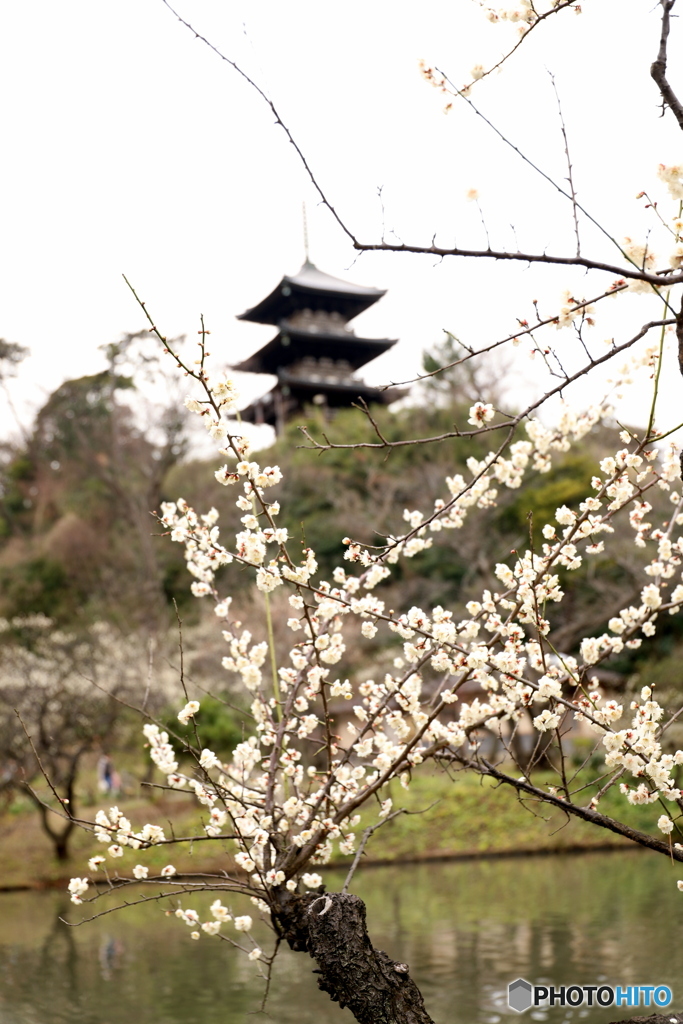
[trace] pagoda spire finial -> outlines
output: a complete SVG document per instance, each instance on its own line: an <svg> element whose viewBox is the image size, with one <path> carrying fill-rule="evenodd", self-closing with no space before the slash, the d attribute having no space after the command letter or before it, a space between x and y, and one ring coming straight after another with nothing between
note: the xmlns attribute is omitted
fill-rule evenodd
<svg viewBox="0 0 683 1024"><path fill-rule="evenodd" d="M303 235L305 255L305 264L310 264L309 251L309 241L306 204L303 200L302 205Z"/></svg>

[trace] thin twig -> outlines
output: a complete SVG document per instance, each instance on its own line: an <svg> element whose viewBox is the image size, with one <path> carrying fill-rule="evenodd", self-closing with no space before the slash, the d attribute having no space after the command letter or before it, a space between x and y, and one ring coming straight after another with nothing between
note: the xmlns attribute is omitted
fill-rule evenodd
<svg viewBox="0 0 683 1024"><path fill-rule="evenodd" d="M35 745L18 709L14 708L15 712L17 716L38 764L41 773L45 779L59 806L62 810L61 816L72 821L75 820L68 807L64 812L65 805L64 801L55 788L52 781L44 767ZM58 814L61 813L45 804L48 809ZM26 784L29 791L31 787Z"/></svg>
<svg viewBox="0 0 683 1024"><path fill-rule="evenodd" d="M424 381L463 364L474 358L488 353L508 343L517 341L526 336L533 336L534 332L545 326L556 324L558 320L558 315L552 315L544 318L540 318L530 327L526 321L520 320L520 324L526 325L522 329L479 349L472 349L460 340L459 344L464 348L467 354L432 371L420 374L415 377L402 381L394 381L389 385L381 386L378 390L386 390L390 387L401 387ZM623 282L615 287L611 287L597 296L578 302L569 309L569 313L579 313L586 308L627 288L627 283ZM451 336L450 332L444 331Z"/></svg>
<svg viewBox="0 0 683 1024"><path fill-rule="evenodd" d="M530 36L533 30L539 26L545 19L569 7L574 7L578 0L562 0L558 5L539 15L533 23L529 25L524 33L512 48L498 61L471 83L470 88L480 81L497 71L524 43Z"/></svg>
<svg viewBox="0 0 683 1024"><path fill-rule="evenodd" d="M381 827L402 814L417 813L425 813L423 812L409 812L407 809L401 808L389 815L383 820L372 826L368 826L364 831L355 856L347 875L343 886L341 890L341 894L346 894L351 881L365 848L371 836Z"/></svg>
<svg viewBox="0 0 683 1024"><path fill-rule="evenodd" d="M422 246L390 243L383 240L378 243L362 243L342 219L322 188L301 149L272 101L264 91L240 66L225 55L176 11L167 0L161 1L179 21L222 60L234 69L261 98L271 111L277 124L285 133L289 141L294 148L313 186L341 229L357 251L380 251L405 252L442 257L451 256L495 259L548 264L581 266L657 285L661 283L661 275L647 273L637 268L612 235L582 205L577 203L578 208L615 246L634 269L630 269L580 256L551 256L546 253L530 253L438 247L433 243L429 246ZM445 83L471 107L475 113L487 123L498 136L566 198L571 201L572 197L547 174L540 169L497 129L492 123L443 73L439 71ZM674 275L670 270L666 270L667 284L683 283L683 274ZM671 6L675 0L663 0Z"/></svg>
<svg viewBox="0 0 683 1024"><path fill-rule="evenodd" d="M206 45L222 60L233 68L261 98L268 107L275 118L275 122L284 132L297 154L322 202L330 212L343 232L353 241L353 235L334 208L319 184L306 158L287 125L282 119L273 102L265 92L239 65L224 54L177 12L167 0L161 0L178 21L193 33L195 37Z"/></svg>
<svg viewBox="0 0 683 1024"><path fill-rule="evenodd" d="M469 431L454 430L427 437L376 442L336 443L330 442L322 443L314 439L305 427L299 428L312 444L299 446L305 449L311 448L317 450L369 448L373 449L394 448L435 443L457 437L465 438L477 436L504 429L508 432L508 436L492 458L487 463L487 470L495 462L504 449L518 424L552 397L562 392L571 384L590 373L596 367L605 363L640 340L651 330L657 327L663 328L678 323L675 319L648 321L633 337L619 345L612 348L602 356L591 360L570 377L563 378L561 382L515 416L508 419ZM427 524L436 516L444 514L442 508L424 520L416 530ZM453 504L461 495L457 495L449 505Z"/></svg>
<svg viewBox="0 0 683 1024"><path fill-rule="evenodd" d="M141 713L145 714L148 699L151 687L154 653L154 639L151 635L148 639L148 670L146 687L141 706Z"/></svg>
<svg viewBox="0 0 683 1024"><path fill-rule="evenodd" d="M550 76L557 103L562 135L564 140L564 145L568 171L568 181L571 195L573 216L576 240L576 252L577 258L581 253L581 248L578 215L578 208L575 189L573 179L573 172L568 140L560 99L556 84L554 75L550 72L548 72Z"/></svg>

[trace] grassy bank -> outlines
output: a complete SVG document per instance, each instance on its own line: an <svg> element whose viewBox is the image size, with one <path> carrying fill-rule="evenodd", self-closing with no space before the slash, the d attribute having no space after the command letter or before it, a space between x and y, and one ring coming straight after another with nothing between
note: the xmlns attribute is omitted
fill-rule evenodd
<svg viewBox="0 0 683 1024"><path fill-rule="evenodd" d="M70 845L71 858L64 864L55 860L51 842L42 830L39 818L27 802L20 800L6 813L0 816L0 890L22 887L46 887L56 885L73 876L88 875L87 860L94 855L106 855L107 846L96 841L90 833L78 828L72 834ZM165 794L163 799L153 801L140 799L118 798L80 809L79 817L93 821L98 807L108 808L114 802L130 820L136 831L148 822L161 825L167 836L202 836L201 814L194 799L182 794ZM135 863L142 862L148 865L153 874L171 862L180 873L223 868L226 854L233 844L226 841L210 843L198 838L191 847L162 845L138 855L128 849L120 860L108 859L108 864L126 875Z"/></svg>
<svg viewBox="0 0 683 1024"><path fill-rule="evenodd" d="M464 775L453 782L444 775L424 774L415 778L408 792L395 782L390 789L395 808L403 807L412 812L387 823L372 838L364 855L364 863L391 862L482 855L553 852L578 848L599 849L617 844L632 845L612 833L529 802L525 807L507 787L498 787L487 781ZM56 885L66 877L87 874L87 858L107 850L80 829L73 836L71 860L65 865L54 861L50 842L41 830L38 816L21 800L0 818L0 888L30 887ZM196 840L191 846L162 846L138 856L128 850L115 865L124 874L138 861L149 865L151 873L170 862L181 872L217 870L231 865L232 842ZM193 801L181 794L168 794L161 800L121 799L116 802L137 828L148 821L164 826L167 835L172 834L168 823L173 820L175 836L201 836L201 815ZM612 791L601 801L600 811L657 835L656 821L661 812L660 806L630 807L617 792ZM377 822L377 804L365 811L356 832L358 839L364 827ZM351 858L335 855L334 863L348 863ZM83 811L83 817L94 817L96 806Z"/></svg>
<svg viewBox="0 0 683 1024"><path fill-rule="evenodd" d="M390 822L370 839L365 860L387 862L461 856L547 852L570 850L574 848L597 849L617 845L633 845L611 832L574 818L569 821L563 812L530 801L520 802L508 786L498 786L490 780L464 775L453 781L444 775L423 775L414 780L407 793L397 782L390 785L395 809L404 808L411 812ZM619 793L612 790L600 802L600 811L640 829L661 836L655 823L663 809L658 805L632 807ZM377 807L373 813L365 812L356 832L359 836L364 827L377 821ZM588 804L587 794L582 802Z"/></svg>

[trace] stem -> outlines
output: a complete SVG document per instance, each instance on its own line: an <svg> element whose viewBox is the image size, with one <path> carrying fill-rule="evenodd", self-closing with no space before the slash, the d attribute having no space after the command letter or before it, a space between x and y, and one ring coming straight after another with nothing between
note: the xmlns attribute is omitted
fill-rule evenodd
<svg viewBox="0 0 683 1024"><path fill-rule="evenodd" d="M280 704L281 698L279 684L272 618L270 603L270 596L267 592L263 594L265 598L266 622L269 648L270 654L274 696L276 701L276 715L279 722L282 717L282 712Z"/></svg>
<svg viewBox="0 0 683 1024"><path fill-rule="evenodd" d="M658 361L655 376L654 390L647 429L645 437L650 439L654 421L656 405L658 395L665 337L665 327L663 324L660 331L660 339ZM668 302L670 294L670 289L665 296L665 310L668 306Z"/></svg>

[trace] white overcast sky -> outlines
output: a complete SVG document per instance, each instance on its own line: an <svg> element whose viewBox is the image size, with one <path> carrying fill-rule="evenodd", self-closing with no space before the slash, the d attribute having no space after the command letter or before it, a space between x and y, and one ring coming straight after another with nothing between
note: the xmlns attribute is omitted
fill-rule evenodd
<svg viewBox="0 0 683 1024"><path fill-rule="evenodd" d="M387 254L356 255L328 212L319 205L299 161L266 106L235 72L183 27L160 0L36 0L20 3L0 2L0 181L0 336L32 349L13 391L20 410L34 406L64 379L102 369L100 346L142 326L144 321L120 275L127 274L167 334L195 334L201 312L212 332L212 351L218 364L236 362L269 338L273 328L238 323L234 317L268 293L284 273L294 273L303 261L302 200L307 203L311 259L328 273L389 290L387 296L357 322L365 334L400 338L399 346L367 369L366 377L377 384L404 379L419 368L420 353L448 328L470 344L483 345L510 331L538 297L548 311L567 286L586 296L599 291L606 278L575 273ZM177 0L177 10L259 82L275 102L338 211L362 240L378 240L382 230L408 243L486 245L477 207L466 200L467 189L478 187L492 246L570 253L574 244L569 207L461 104L445 116L443 99L418 74L418 59L437 65L463 85L473 64L491 62L514 39L514 27L489 25L474 0L424 0L420 3L350 0L342 4L307 0ZM683 152L672 117L658 118L657 95L647 71L657 49L659 21L653 0L584 0L584 14L552 17L501 73L480 84L471 96L512 140L560 181L567 172L549 71L553 72L562 99L580 198L613 234L643 238L651 222L634 195L644 188L664 190L655 177L657 163L679 161ZM626 298L616 320L600 319L595 338L620 337L660 310L642 311L642 298ZM586 247L618 263L616 250L587 230ZM675 25L671 59L675 85L683 42L683 31ZM667 402L674 410L680 385L672 362Z"/></svg>

